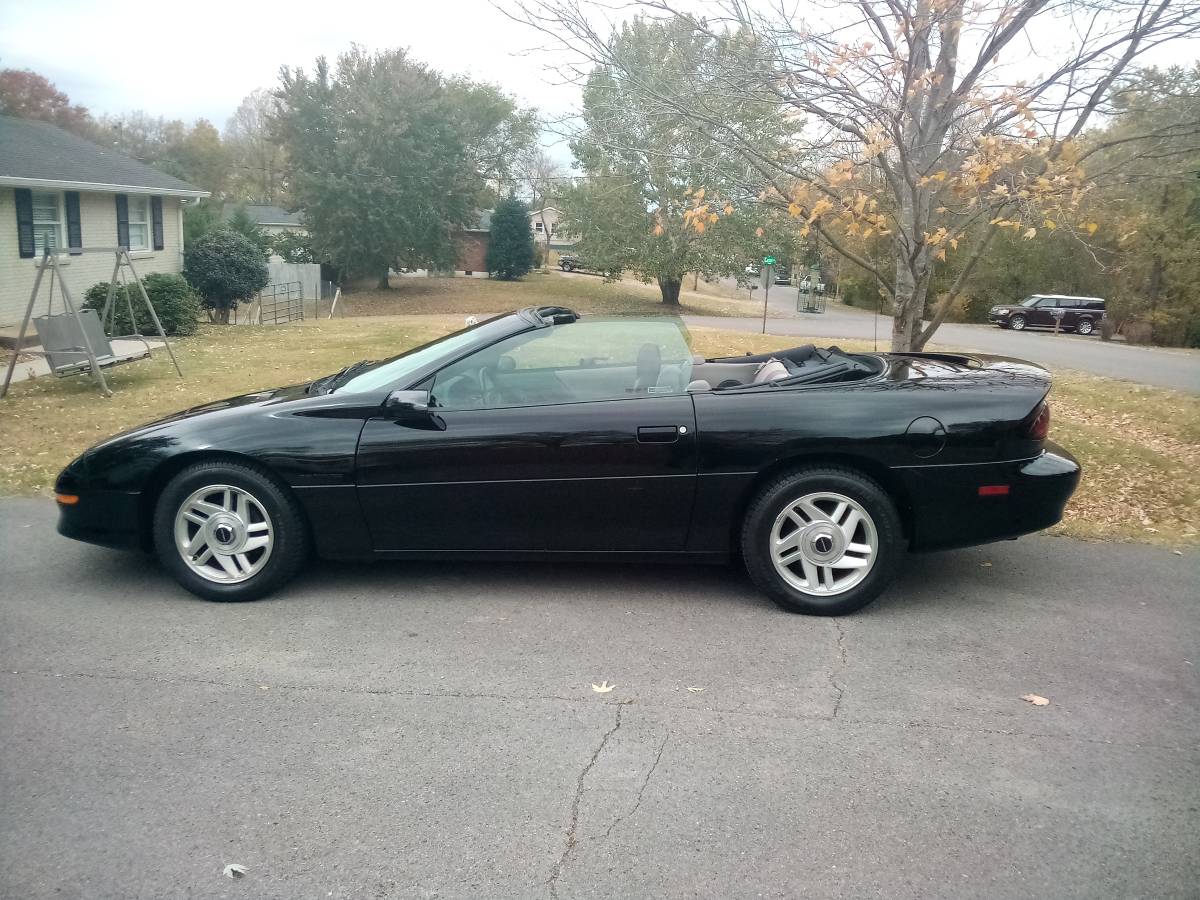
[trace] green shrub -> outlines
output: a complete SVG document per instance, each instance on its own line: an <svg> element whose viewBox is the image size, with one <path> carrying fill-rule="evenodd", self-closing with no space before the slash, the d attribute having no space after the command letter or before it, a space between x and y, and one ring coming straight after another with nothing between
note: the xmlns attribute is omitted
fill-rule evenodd
<svg viewBox="0 0 1200 900"><path fill-rule="evenodd" d="M234 231L222 228L207 233L185 250L184 276L201 295L203 305L211 311L210 315L215 322L228 323L230 309L241 302L249 301L266 286L269 280L268 268L262 250L246 237Z"/></svg>
<svg viewBox="0 0 1200 900"><path fill-rule="evenodd" d="M498 202L491 216L489 240L485 264L490 273L503 280L519 279L531 270L535 262L535 251L534 240L530 229L528 211L525 205L514 199Z"/></svg>
<svg viewBox="0 0 1200 900"><path fill-rule="evenodd" d="M167 335L189 335L195 333L202 310L199 296L183 277L176 274L155 273L145 276L142 280L149 298ZM134 333L134 323L130 321L128 309L122 284L118 282L113 302L114 310L112 335L124 335ZM145 335L156 334L156 329L134 282L129 284L129 293L138 330ZM85 295L84 307L102 312L110 284L102 281L89 288Z"/></svg>

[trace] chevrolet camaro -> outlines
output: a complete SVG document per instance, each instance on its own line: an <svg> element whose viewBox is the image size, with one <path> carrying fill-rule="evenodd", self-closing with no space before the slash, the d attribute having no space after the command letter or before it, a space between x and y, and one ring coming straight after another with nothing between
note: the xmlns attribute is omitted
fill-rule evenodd
<svg viewBox="0 0 1200 900"><path fill-rule="evenodd" d="M808 345L755 355L709 358L692 355L686 330L676 318L589 318L557 306L500 315L381 362L361 362L311 382L205 404L103 441L69 464L55 483L62 535L109 546L152 551L183 586L209 600L249 600L279 589L312 556L347 559L414 558L743 560L752 582L784 608L804 614L842 614L864 607L892 580L904 554L1013 538L1056 524L1081 475L1074 458L1048 441L1050 376L1032 363L974 353L850 353Z"/></svg>

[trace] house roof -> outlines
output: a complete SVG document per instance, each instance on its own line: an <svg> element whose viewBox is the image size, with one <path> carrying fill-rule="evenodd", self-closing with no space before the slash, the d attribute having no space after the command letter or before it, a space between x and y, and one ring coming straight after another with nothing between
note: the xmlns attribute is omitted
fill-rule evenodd
<svg viewBox="0 0 1200 900"><path fill-rule="evenodd" d="M297 226L301 228L304 224L302 212L289 212L282 207L270 205L248 205L226 204L222 213L222 217L227 220L240 208L245 210L251 221L258 225L289 226Z"/></svg>
<svg viewBox="0 0 1200 900"><path fill-rule="evenodd" d="M67 188L89 191L141 193L188 197L205 197L208 192L110 149L105 148L63 130L47 122L0 116L0 186Z"/></svg>

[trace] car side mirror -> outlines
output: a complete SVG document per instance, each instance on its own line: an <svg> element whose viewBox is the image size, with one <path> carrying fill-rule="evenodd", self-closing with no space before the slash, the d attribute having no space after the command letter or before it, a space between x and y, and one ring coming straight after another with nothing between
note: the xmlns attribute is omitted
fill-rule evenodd
<svg viewBox="0 0 1200 900"><path fill-rule="evenodd" d="M429 391L419 390L395 390L388 395L384 404L385 409L392 415L397 417L424 416L428 415L430 411L429 401L430 397Z"/></svg>

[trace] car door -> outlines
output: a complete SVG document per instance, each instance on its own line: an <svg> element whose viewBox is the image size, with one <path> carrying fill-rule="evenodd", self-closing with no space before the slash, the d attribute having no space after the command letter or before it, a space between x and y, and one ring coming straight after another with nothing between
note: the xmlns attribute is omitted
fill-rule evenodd
<svg viewBox="0 0 1200 900"><path fill-rule="evenodd" d="M1058 305L1057 299L1052 297L1046 297L1038 300L1037 304L1030 310L1029 325L1045 327L1053 327L1055 321L1054 313Z"/></svg>
<svg viewBox="0 0 1200 900"><path fill-rule="evenodd" d="M1060 325L1061 329L1073 329L1077 324L1080 301L1068 298L1059 298L1057 313L1061 316Z"/></svg>
<svg viewBox="0 0 1200 900"><path fill-rule="evenodd" d="M621 323L574 322L512 337L443 369L430 379L430 421L378 417L367 421L359 440L357 474L359 496L377 551L675 551L686 546L695 489L698 456L694 408L684 380L691 361L682 335L629 320Z"/></svg>

